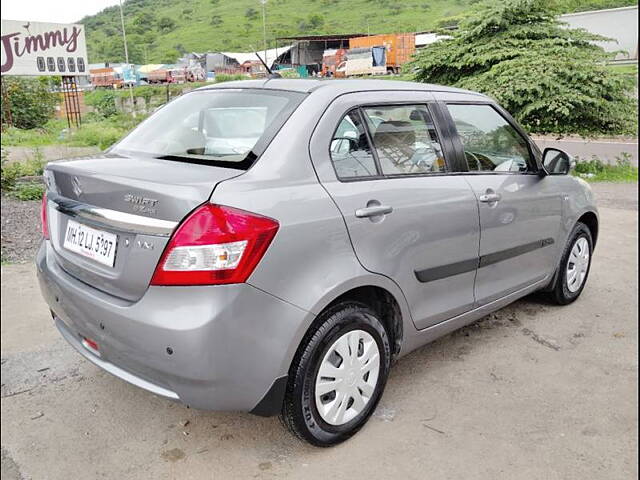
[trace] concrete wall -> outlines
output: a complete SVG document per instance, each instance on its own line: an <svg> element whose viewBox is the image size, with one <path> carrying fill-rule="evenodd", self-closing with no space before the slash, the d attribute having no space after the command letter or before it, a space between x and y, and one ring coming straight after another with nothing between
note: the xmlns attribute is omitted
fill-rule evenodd
<svg viewBox="0 0 640 480"><path fill-rule="evenodd" d="M631 59L638 60L638 6L627 7L562 15L560 19L565 22L572 28L582 28L592 33L615 39L618 42L597 42L607 51L623 50L629 54L616 56L617 60Z"/></svg>

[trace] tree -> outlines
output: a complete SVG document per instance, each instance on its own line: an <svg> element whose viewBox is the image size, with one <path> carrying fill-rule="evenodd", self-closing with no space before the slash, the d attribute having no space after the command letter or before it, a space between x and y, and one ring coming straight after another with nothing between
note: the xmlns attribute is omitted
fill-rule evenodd
<svg viewBox="0 0 640 480"><path fill-rule="evenodd" d="M165 17L167 16L161 18L158 22L158 28L159 28L161 32L168 32L175 28L176 24L174 20L169 17Z"/></svg>
<svg viewBox="0 0 640 480"><path fill-rule="evenodd" d="M61 99L60 95L50 91L47 78L43 77L37 78L7 76L2 78L3 86L6 90L8 105L4 105L4 97L2 101L2 123L6 123L5 114L10 109L13 125L22 129L42 128L54 114L55 110Z"/></svg>
<svg viewBox="0 0 640 480"><path fill-rule="evenodd" d="M584 31L566 28L559 21L548 0L489 0L478 4L473 13L460 21L458 31L446 33L452 38L435 43L420 51L409 66L415 68L415 80L456 86L482 92L496 99L532 132L561 134L576 133L584 135L635 133L637 126L635 101L631 98L629 81L606 66L606 61L612 57L592 42L605 38Z"/></svg>
<svg viewBox="0 0 640 480"><path fill-rule="evenodd" d="M151 12L143 12L138 14L133 21L134 28L137 33L143 34L153 29L155 25L156 20L155 15Z"/></svg>

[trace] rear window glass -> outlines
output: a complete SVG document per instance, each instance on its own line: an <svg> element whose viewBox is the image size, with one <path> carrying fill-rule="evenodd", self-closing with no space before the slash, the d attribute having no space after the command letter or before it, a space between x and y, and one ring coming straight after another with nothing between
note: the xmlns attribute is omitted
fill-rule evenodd
<svg viewBox="0 0 640 480"><path fill-rule="evenodd" d="M138 154L171 160L195 161L199 163L212 163L235 168L246 169L250 167L306 95L296 92L248 89L220 89L195 92L180 97L166 105L135 129L111 150L116 153Z"/></svg>

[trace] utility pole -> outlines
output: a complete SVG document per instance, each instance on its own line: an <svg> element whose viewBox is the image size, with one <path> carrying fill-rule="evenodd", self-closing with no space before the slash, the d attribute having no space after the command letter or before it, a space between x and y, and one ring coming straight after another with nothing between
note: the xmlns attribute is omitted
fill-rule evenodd
<svg viewBox="0 0 640 480"><path fill-rule="evenodd" d="M263 38L264 56L264 60L268 65L267 60L267 44L266 23L266 4L267 0L260 0L260 2L262 6L263 28Z"/></svg>
<svg viewBox="0 0 640 480"><path fill-rule="evenodd" d="M128 69L132 67L129 63L128 50L126 36L124 18L122 3L122 0L119 0L120 14L122 31L124 47L125 59L126 64ZM132 111L132 115L135 119L136 115L133 93L133 86L129 82L129 88L130 98ZM135 78L135 72L133 72L134 76Z"/></svg>

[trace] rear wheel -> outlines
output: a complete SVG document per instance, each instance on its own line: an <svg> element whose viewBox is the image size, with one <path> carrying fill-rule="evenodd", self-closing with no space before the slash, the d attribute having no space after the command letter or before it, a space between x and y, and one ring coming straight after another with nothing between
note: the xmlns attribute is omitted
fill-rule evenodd
<svg viewBox="0 0 640 480"><path fill-rule="evenodd" d="M576 300L580 295L585 286L590 269L593 246L593 242L591 233L588 227L582 223L578 223L574 228L570 236L562 258L551 295L553 300L560 305L566 305Z"/></svg>
<svg viewBox="0 0 640 480"><path fill-rule="evenodd" d="M317 327L306 336L292 364L281 417L284 423L294 434L314 445L326 447L342 442L357 432L366 422L376 407L385 385L390 365L390 348L388 336L382 323L375 312L363 304L345 301L322 314Z"/></svg>

